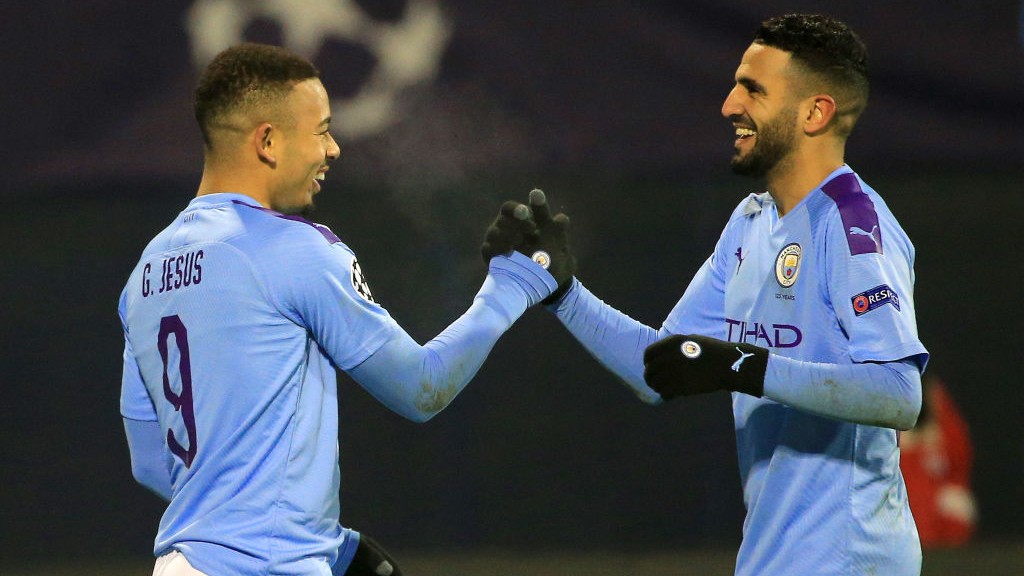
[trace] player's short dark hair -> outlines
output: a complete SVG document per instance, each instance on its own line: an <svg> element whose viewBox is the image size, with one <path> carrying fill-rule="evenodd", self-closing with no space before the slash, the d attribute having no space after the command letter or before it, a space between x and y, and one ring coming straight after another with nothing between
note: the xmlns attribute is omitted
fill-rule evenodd
<svg viewBox="0 0 1024 576"><path fill-rule="evenodd" d="M237 111L247 111L277 103L287 96L296 82L319 77L319 71L306 59L281 47L254 43L245 43L223 50L209 64L201 77L194 94L194 112L205 144L208 148L212 147L211 131L219 121L223 121L227 115Z"/></svg>
<svg viewBox="0 0 1024 576"><path fill-rule="evenodd" d="M828 16L813 14L788 14L763 21L756 32L754 42L789 52L793 61L817 81L816 89L825 88L837 99L838 113L848 117L847 129L852 129L853 124L866 107L869 93L868 54L866 44L844 23Z"/></svg>

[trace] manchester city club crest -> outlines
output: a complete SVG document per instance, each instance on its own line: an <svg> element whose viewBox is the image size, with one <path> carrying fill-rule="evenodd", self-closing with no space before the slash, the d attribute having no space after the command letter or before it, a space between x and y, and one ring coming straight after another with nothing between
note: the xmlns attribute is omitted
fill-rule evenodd
<svg viewBox="0 0 1024 576"><path fill-rule="evenodd" d="M532 256L532 260L545 269L549 268L551 261L550 255L546 252L542 250L537 250Z"/></svg>
<svg viewBox="0 0 1024 576"><path fill-rule="evenodd" d="M788 288L794 285L798 276L802 250L800 245L796 243L791 243L782 248L777 257L775 266L776 278L779 284L784 288Z"/></svg>

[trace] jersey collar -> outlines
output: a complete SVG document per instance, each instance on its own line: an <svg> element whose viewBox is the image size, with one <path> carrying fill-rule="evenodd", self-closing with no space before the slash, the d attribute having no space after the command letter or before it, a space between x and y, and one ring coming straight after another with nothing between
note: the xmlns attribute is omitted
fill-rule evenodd
<svg viewBox="0 0 1024 576"><path fill-rule="evenodd" d="M213 193L195 197L190 201L189 206L210 205L234 202L241 203L257 208L262 208L262 205L252 197L244 194L232 192L222 192L218 193Z"/></svg>

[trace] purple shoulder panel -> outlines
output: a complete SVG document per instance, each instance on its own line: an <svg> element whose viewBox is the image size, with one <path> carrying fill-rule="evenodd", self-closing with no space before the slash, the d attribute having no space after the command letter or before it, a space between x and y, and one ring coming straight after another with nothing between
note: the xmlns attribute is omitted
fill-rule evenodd
<svg viewBox="0 0 1024 576"><path fill-rule="evenodd" d="M846 173L835 177L822 187L823 192L835 202L839 210L851 255L871 253L883 253L882 242L882 234L877 213L869 196L862 189L854 173Z"/></svg>
<svg viewBox="0 0 1024 576"><path fill-rule="evenodd" d="M332 244L340 242L340 238L333 233L329 227L308 220L300 216L283 214L273 210L260 206L256 206L237 200L232 200L233 203L245 206L259 210L275 216L279 218L298 222L306 224L317 230L328 242Z"/></svg>

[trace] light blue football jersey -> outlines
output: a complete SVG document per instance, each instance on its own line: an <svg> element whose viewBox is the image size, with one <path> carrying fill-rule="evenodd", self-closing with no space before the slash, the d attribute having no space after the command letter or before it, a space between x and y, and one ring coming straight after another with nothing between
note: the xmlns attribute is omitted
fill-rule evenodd
<svg viewBox="0 0 1024 576"><path fill-rule="evenodd" d="M848 167L843 165L781 219L769 194L751 195L736 208L714 250L664 324L672 334L695 333L769 348L772 353L801 361L840 364L891 361L912 357L923 370L928 355L917 335L913 295L914 247L881 198ZM858 574L918 575L922 554L899 466L897 431L819 416L768 399L732 393L740 472L747 511L736 569L736 575L793 574L851 575Z"/></svg>
<svg viewBox="0 0 1024 576"><path fill-rule="evenodd" d="M173 496L161 520L154 548L158 555L173 547L183 552L197 569L209 574L328 574L339 555L352 554L359 535L340 526L337 390L335 368L351 369L372 354L399 328L386 311L374 302L352 251L325 227L259 207L250 197L234 194L215 194L195 198L173 223L149 242L123 290L119 310L126 336L121 411L124 418L159 422L166 435Z"/></svg>

